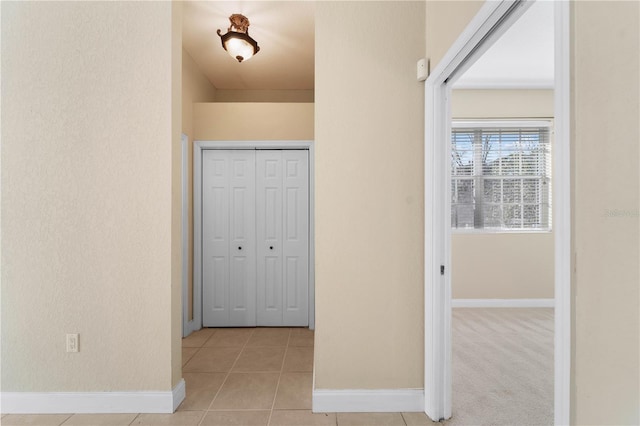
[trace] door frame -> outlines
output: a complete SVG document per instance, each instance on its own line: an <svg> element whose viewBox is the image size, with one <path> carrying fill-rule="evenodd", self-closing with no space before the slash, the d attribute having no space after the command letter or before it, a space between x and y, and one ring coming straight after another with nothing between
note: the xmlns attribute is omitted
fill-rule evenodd
<svg viewBox="0 0 640 426"><path fill-rule="evenodd" d="M451 274L450 185L451 128L450 97L452 83L514 23L534 1L530 0L503 0L494 2L486 2L430 75L425 82L425 314L424 402L425 412L434 421L451 418L452 387L451 382ZM555 78L554 98L555 142L553 153L553 210L555 259L554 372L554 424L561 425L570 424L571 332L571 289L570 128L570 2L560 1L555 4Z"/></svg>
<svg viewBox="0 0 640 426"><path fill-rule="evenodd" d="M181 275L182 279L182 336L186 337L194 331L194 323L193 319L189 319L188 302L189 285L188 280L189 257L188 226L188 197L188 183L189 170L188 166L189 152L189 138L184 132L181 136L181 189L182 193L181 202L181 239L182 261Z"/></svg>
<svg viewBox="0 0 640 426"><path fill-rule="evenodd" d="M193 252L194 259L193 282L193 316L194 330L202 329L202 154L204 150L251 150L270 149L293 150L308 150L309 154L309 280L309 306L308 312L310 329L315 329L315 243L314 232L315 228L314 207L315 200L314 191L315 184L314 179L315 174L314 165L314 148L313 141L307 140L275 140L271 141L194 141L193 178Z"/></svg>

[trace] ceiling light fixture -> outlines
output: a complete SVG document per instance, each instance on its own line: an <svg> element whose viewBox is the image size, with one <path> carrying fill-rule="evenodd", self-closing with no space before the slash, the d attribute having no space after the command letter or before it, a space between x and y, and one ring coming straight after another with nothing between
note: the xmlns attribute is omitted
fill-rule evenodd
<svg viewBox="0 0 640 426"><path fill-rule="evenodd" d="M260 49L256 41L248 35L249 19L242 14L233 14L228 18L231 24L226 34L222 35L219 28L216 33L221 37L222 46L229 54L239 62L242 62L249 59L259 51Z"/></svg>

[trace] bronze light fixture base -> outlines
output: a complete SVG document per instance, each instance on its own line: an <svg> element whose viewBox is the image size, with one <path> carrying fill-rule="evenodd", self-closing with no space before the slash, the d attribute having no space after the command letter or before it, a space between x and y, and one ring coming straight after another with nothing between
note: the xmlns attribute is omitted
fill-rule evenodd
<svg viewBox="0 0 640 426"><path fill-rule="evenodd" d="M248 28L250 24L248 18L240 14L233 14L229 17L230 25L226 34L222 34L219 28L216 33L220 36L223 48L234 58L239 62L250 59L254 55L259 52L260 48L255 40L248 35Z"/></svg>

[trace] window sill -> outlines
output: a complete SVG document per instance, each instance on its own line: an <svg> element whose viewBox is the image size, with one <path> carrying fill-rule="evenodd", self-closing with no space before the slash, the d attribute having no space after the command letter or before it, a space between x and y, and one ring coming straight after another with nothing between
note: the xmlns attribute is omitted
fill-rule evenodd
<svg viewBox="0 0 640 426"><path fill-rule="evenodd" d="M460 229L452 228L452 234L550 234L554 231L551 229L487 229Z"/></svg>

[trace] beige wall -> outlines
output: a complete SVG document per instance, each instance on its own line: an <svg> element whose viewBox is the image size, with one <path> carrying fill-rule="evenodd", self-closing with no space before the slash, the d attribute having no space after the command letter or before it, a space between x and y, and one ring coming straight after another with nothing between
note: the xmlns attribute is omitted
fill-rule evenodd
<svg viewBox="0 0 640 426"><path fill-rule="evenodd" d="M315 387L319 389L372 389L421 388L423 384L423 100L424 85L416 81L416 61L425 55L424 29L425 2L319 2L316 7L316 123L316 306ZM404 29L402 43L396 44L400 22Z"/></svg>
<svg viewBox="0 0 640 426"><path fill-rule="evenodd" d="M194 108L194 140L224 140L228 141L239 140L314 140L314 104L310 103L195 103Z"/></svg>
<svg viewBox="0 0 640 426"><path fill-rule="evenodd" d="M430 61L430 65L432 70L436 67L448 50L471 20L482 6L484 1L476 1L426 0L426 58Z"/></svg>
<svg viewBox="0 0 640 426"><path fill-rule="evenodd" d="M554 92L550 89L535 89L527 90L505 89L496 90L484 89L455 89L453 93L451 104L453 119L478 119L485 118L489 119L510 118L554 118Z"/></svg>
<svg viewBox="0 0 640 426"><path fill-rule="evenodd" d="M573 73L572 101L573 201L573 230L575 257L574 297L573 400L573 423L578 424L639 424L640 379L639 254L639 195L640 187L639 164L639 120L640 4L636 2L608 2L576 2L573 7L572 47Z"/></svg>
<svg viewBox="0 0 640 426"><path fill-rule="evenodd" d="M485 233L467 234L453 233L452 238L452 298L457 299L507 299L554 298L554 278L553 259L554 237L550 232L531 234L523 233L505 233L495 234Z"/></svg>
<svg viewBox="0 0 640 426"><path fill-rule="evenodd" d="M554 238L552 233L459 233L453 232L452 239L452 298L469 299L483 299L554 298ZM545 118L553 118L553 90L454 90L451 105L453 118L482 119Z"/></svg>
<svg viewBox="0 0 640 426"><path fill-rule="evenodd" d="M172 74L172 6L162 2L67 2L2 2L1 192L2 202L2 261L1 284L2 392L170 390L179 374L179 340L173 342L176 316L172 309L172 270L180 260L172 257ZM80 353L65 353L65 333L80 333Z"/></svg>
<svg viewBox="0 0 640 426"><path fill-rule="evenodd" d="M182 252L182 154L181 145L182 117L182 2L171 2L171 126L171 373L172 388L176 386L182 378L182 265L189 259L183 259Z"/></svg>
<svg viewBox="0 0 640 426"><path fill-rule="evenodd" d="M194 60L186 50L182 49L182 130L184 134L188 135L191 142L193 139L193 104L197 102L212 102L216 100L216 89L202 73Z"/></svg>
<svg viewBox="0 0 640 426"><path fill-rule="evenodd" d="M187 162L188 190L187 200L188 206L188 259L184 260L188 263L187 269L188 293L187 301L188 315L189 320L193 318L193 222L192 217L193 195L193 156L193 137L194 133L193 116L193 106L195 102L211 102L215 100L216 94L216 89L202 73L192 57L180 46L182 59L181 76L182 93L181 98L182 120L182 133L188 136L188 151L189 153Z"/></svg>
<svg viewBox="0 0 640 426"><path fill-rule="evenodd" d="M314 90L217 90L215 101L218 102L265 102L310 103L314 102Z"/></svg>

